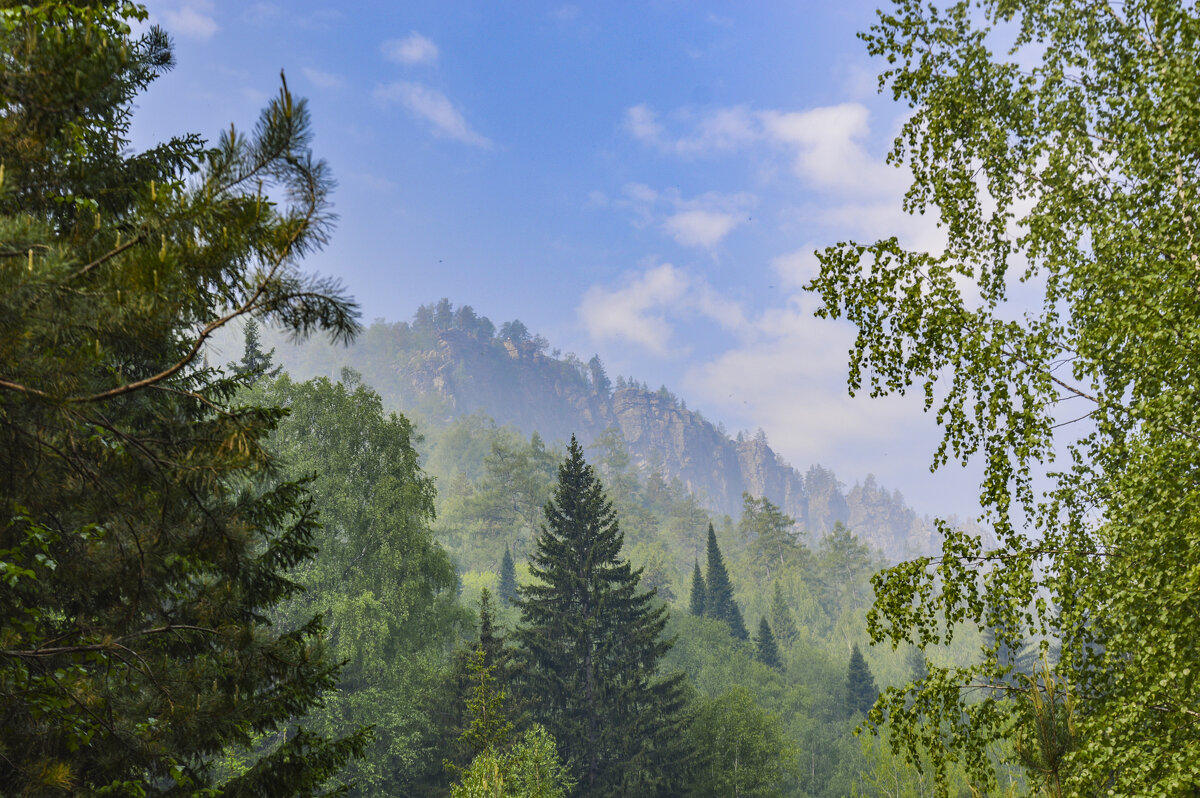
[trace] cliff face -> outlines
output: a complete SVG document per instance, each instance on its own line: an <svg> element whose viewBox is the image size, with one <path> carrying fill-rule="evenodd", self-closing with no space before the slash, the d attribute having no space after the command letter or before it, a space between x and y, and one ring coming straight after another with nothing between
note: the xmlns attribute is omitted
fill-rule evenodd
<svg viewBox="0 0 1200 798"><path fill-rule="evenodd" d="M847 492L831 471L815 465L802 475L772 451L764 436L733 439L664 389L653 393L643 385L618 380L612 388L597 361L587 365L570 355L565 358L546 355L547 341L518 335L507 339L456 328L415 330L405 325L375 325L351 349L314 351L314 343L297 350L280 344L280 356L290 373L301 379L316 374L336 375L342 365L353 365L394 409L417 412L435 426L459 416L482 411L501 424L511 424L528 435L535 431L548 441L566 441L573 433L586 447L610 429L617 429L634 463L646 473L659 472L668 480L679 479L711 512L740 516L743 492L768 498L806 530L811 542L841 522L893 560L933 550L932 526L906 506L901 495L881 489L871 476Z"/></svg>

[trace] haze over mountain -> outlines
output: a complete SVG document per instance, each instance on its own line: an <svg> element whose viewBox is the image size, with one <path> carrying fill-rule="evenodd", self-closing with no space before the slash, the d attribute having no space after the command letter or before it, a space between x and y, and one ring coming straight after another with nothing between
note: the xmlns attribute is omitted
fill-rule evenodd
<svg viewBox="0 0 1200 798"><path fill-rule="evenodd" d="M829 469L813 463L802 469L790 465L770 447L764 432L731 434L692 409L664 385L655 390L637 378L607 375L598 356L586 363L573 353L564 354L516 320L497 326L468 306L456 307L444 298L436 304L419 307L411 323L375 321L349 349L316 340L297 346L268 333L268 345L276 348L276 358L294 378L337 375L350 366L381 394L387 406L419 418L425 424L438 427L460 416L479 412L528 434L536 431L548 441L566 441L574 434L586 446L593 446L607 434L617 434L640 471L681 482L707 509L736 517L741 513L744 493L768 497L813 537L819 537L841 522L892 560L935 550L937 535L931 522L908 507L899 491L888 491L868 473L848 487Z"/></svg>

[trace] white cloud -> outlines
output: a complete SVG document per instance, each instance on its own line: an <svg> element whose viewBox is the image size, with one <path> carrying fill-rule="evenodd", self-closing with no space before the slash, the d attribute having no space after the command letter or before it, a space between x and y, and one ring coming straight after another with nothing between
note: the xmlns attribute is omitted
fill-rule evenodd
<svg viewBox="0 0 1200 798"><path fill-rule="evenodd" d="M626 286L613 290L597 286L590 287L583 296L579 309L580 316L590 336L600 340L623 340L640 346L655 354L664 355L668 353L672 330L661 309L679 300L687 289L687 278L671 264L661 264L628 281Z"/></svg>
<svg viewBox="0 0 1200 798"><path fill-rule="evenodd" d="M214 3L209 0L184 0L164 11L163 16L167 30L173 34L206 41L221 29L212 15Z"/></svg>
<svg viewBox="0 0 1200 798"><path fill-rule="evenodd" d="M461 112L443 93L423 84L406 81L398 81L377 87L374 94L377 99L386 103L398 103L411 113L432 125L436 134L489 150L493 145L491 140L472 129Z"/></svg>
<svg viewBox="0 0 1200 798"><path fill-rule="evenodd" d="M634 137L649 143L659 143L665 131L658 122L656 113L644 105L637 105L626 110L625 126Z"/></svg>
<svg viewBox="0 0 1200 798"><path fill-rule="evenodd" d="M612 204L628 210L634 214L636 225L642 227L655 224L680 245L711 250L720 244L724 238L746 219L748 211L756 205L757 198L748 193L726 194L708 192L692 198L683 198L675 188L658 191L644 184L630 183L623 187L624 198Z"/></svg>
<svg viewBox="0 0 1200 798"><path fill-rule="evenodd" d="M311 83L320 88L333 88L340 87L343 83L340 77L335 74L326 72L312 68L306 67L301 70L304 75Z"/></svg>
<svg viewBox="0 0 1200 798"><path fill-rule="evenodd" d="M796 176L819 188L844 194L898 197L908 183L907 174L870 155L861 142L869 132L869 111L859 103L846 104L817 108L806 111L783 113L770 111L760 114L764 129L773 142L788 146L794 150L793 170Z"/></svg>
<svg viewBox="0 0 1200 798"><path fill-rule="evenodd" d="M415 31L411 31L406 37L385 41L381 47L382 53L388 60L403 64L432 64L437 61L439 53L437 45L431 40Z"/></svg>
<svg viewBox="0 0 1200 798"><path fill-rule="evenodd" d="M801 111L753 110L743 106L717 108L698 115L686 110L678 111L668 117L687 131L673 136L655 110L644 104L631 107L625 112L624 127L635 138L662 151L682 157L698 157L744 150L753 146L764 146L790 153L792 173L811 187L853 196L896 196L908 185L909 174L874 157L865 149L864 142L870 131L868 108L858 103L846 103Z"/></svg>
<svg viewBox="0 0 1200 798"><path fill-rule="evenodd" d="M737 225L738 217L728 213L697 209L681 211L667 218L663 223L663 229L679 243L685 246L714 247Z"/></svg>
<svg viewBox="0 0 1200 798"><path fill-rule="evenodd" d="M815 299L806 297L783 308L769 310L753 322L754 333L740 345L688 370L683 385L697 403L720 408L730 415L743 418L770 431L773 447L780 451L825 453L859 443L883 450L911 434L913 417L920 417L920 402L916 397L848 398L845 381L847 351L853 340L848 324L814 318Z"/></svg>
<svg viewBox="0 0 1200 798"><path fill-rule="evenodd" d="M815 256L816 245L807 244L799 249L776 257L771 260L771 266L781 281L783 285L789 288L798 288L804 285L817 275L819 268L819 263Z"/></svg>
<svg viewBox="0 0 1200 798"><path fill-rule="evenodd" d="M673 322L683 317L700 315L715 321L721 328L737 333L746 331L747 322L740 306L720 295L702 278L667 263L652 265L639 274L627 275L622 286L615 289L593 284L585 293L579 307L579 314L589 335L595 340L615 340L635 344L656 355L666 356L672 353Z"/></svg>
<svg viewBox="0 0 1200 798"><path fill-rule="evenodd" d="M663 151L686 157L704 155L719 151L730 151L735 150L763 137L762 127L755 114L741 106L717 109L701 116L696 120L692 134L672 139L655 111L643 103L626 109L624 127L636 138ZM693 115L680 112L676 115L690 121Z"/></svg>

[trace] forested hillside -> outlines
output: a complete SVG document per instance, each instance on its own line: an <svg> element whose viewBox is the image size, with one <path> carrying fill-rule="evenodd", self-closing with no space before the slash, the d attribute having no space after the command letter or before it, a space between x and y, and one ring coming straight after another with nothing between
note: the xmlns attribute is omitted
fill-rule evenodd
<svg viewBox="0 0 1200 798"><path fill-rule="evenodd" d="M736 517L709 512L681 481L637 465L622 436L610 427L587 447L570 449L475 412L423 428L385 411L382 397L355 371L298 382L275 366L251 324L237 368L259 368L254 401L280 404L290 411L275 441L293 476L318 471L312 490L329 528L313 567L302 572L311 592L288 613L322 607L340 653L350 661L338 700L308 720L327 734L347 733L361 723L374 725L378 742L364 761L350 764L362 795L441 794L457 772L441 768L442 757L465 764L487 746L462 742L473 716L467 701L484 696L505 708L485 724L488 736L510 723L516 730L536 721L557 739L576 782L589 777L581 762L592 749L563 741L584 736L586 712L565 685L553 712L539 713L548 678L575 668L561 663L534 677L527 600L555 571L542 539L557 517L550 509L563 501L561 465L573 457L575 478L587 468L619 538L609 555L638 574L631 595L653 593L645 608L662 614L658 679L678 679L680 718L661 717L682 740L669 768L652 757L642 770L613 770L607 757L597 761L599 785L579 794L611 794L612 783L641 783L648 794L834 796L883 794L880 779L892 779L888 788L922 789L928 778L889 754L879 741L860 741L852 735L880 690L926 673L926 657L913 647L871 648L866 629L872 578L886 559L840 521L825 533L810 533L768 498L743 495ZM950 647L926 652L941 664L961 663L976 658L981 639L967 634ZM541 625L558 623L556 611L535 615ZM607 633L638 638L632 626ZM605 714L597 733L619 722ZM490 652L473 661L472 646ZM424 467L414 471L418 448Z"/></svg>
<svg viewBox="0 0 1200 798"><path fill-rule="evenodd" d="M286 373L258 381L252 396L290 409L274 442L293 476L320 471L311 489L327 528L314 563L297 573L310 590L282 616L294 618L321 608L338 654L348 660L336 699L305 721L329 735L371 724L377 740L364 759L350 764L357 795L440 794L465 770L445 770L443 758L462 768L488 746L463 741L536 724L551 732L582 795L612 795L613 784L641 784L646 794L823 796L880 795L881 773L907 789L920 790L928 780L875 741L860 741L852 734L881 689L924 674L927 660L916 648L872 649L865 629L873 575L885 561L840 522L824 535L807 535L770 500L745 496L738 520L709 513L681 483L638 471L619 436L609 434L587 450L558 448L480 415L463 416L421 435L403 417L387 415L379 396L353 371L338 380L295 381ZM537 595L556 607L554 594L539 593L558 568L543 539L564 499L563 462L577 474L589 471L616 536L607 543L615 568L630 567L631 589L660 620L657 679L675 679L677 716L662 716L679 748L668 763L652 758L634 768L617 768L607 755L597 760L596 785L584 790L592 749L582 742L588 711L566 683L556 704L546 705L547 679L574 672L569 664L535 666L532 646L540 634L571 636L570 621L559 609L529 616L528 600ZM943 664L970 661L981 641L967 635L951 647L927 653ZM635 626L605 615L610 640L640 639ZM474 732L472 700L495 701L484 731ZM601 736L633 722L601 707L598 730ZM269 370L269 360L249 350L242 360ZM531 618L544 625L568 624L554 632L531 632ZM414 470L417 446L425 449L424 469Z"/></svg>
<svg viewBox="0 0 1200 798"><path fill-rule="evenodd" d="M810 285L822 317L846 317L857 329L850 383L880 393L922 390L944 433L937 459L983 459L980 499L993 534L939 520L931 527L869 478L847 491L827 469L791 470L758 435L728 437L671 394L556 351L516 320L500 326L446 301L419 309L413 323L362 325L352 296L300 266L332 233L329 169L313 152L309 110L283 79L250 132L231 127L212 143L185 133L135 154L129 140L136 98L175 63L170 39L136 3L48 3L0 7L0 644L0 794L18 796L597 798L612 796L725 797L1195 796L1200 788L1200 388L1196 203L1200 201L1200 14L1180 4L962 3L949 12L902 1L861 38L890 64L881 81L911 106L891 158L912 168L906 210L936 212L947 230L944 252L907 251L896 237L828 246ZM341 342L285 350L261 324L300 340L325 332ZM1061 472L1040 473L1060 446L1069 454ZM224 329L227 357L210 346Z"/></svg>
<svg viewBox="0 0 1200 798"><path fill-rule="evenodd" d="M933 524L910 509L898 491L889 491L868 474L848 487L832 471L815 464L798 471L772 450L763 432L730 434L687 406L686 401L663 386L655 390L633 377L610 377L596 355L585 362L572 353L563 354L516 320L497 326L469 306L455 307L447 299L418 308L411 322L373 323L351 347L334 346L318 339L292 346L282 334L264 335L282 364L296 377L337 376L344 367L354 368L379 392L388 406L419 418L426 429L441 428L464 416L483 414L528 436L536 431L545 441L564 442L575 434L586 446L618 436L630 456L632 466L643 475L658 474L669 482L677 480L707 510L736 517L741 511L743 493L769 498L811 535L823 535L842 522L892 561L937 550L938 540Z"/></svg>

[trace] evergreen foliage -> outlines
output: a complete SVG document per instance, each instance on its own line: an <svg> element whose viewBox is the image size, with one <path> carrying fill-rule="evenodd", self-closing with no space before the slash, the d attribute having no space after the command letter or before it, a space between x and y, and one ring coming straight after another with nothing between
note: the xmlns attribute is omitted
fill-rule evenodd
<svg viewBox="0 0 1200 798"><path fill-rule="evenodd" d="M743 492L743 512L737 528L742 538L749 542L752 557L764 583L769 581L790 563L797 563L811 556L807 549L799 544L793 531L796 521L785 514L765 496L757 498Z"/></svg>
<svg viewBox="0 0 1200 798"><path fill-rule="evenodd" d="M923 651L919 648L915 646L910 646L907 651L906 656L906 663L909 673L909 679L913 682L919 682L929 677L930 673L928 661Z"/></svg>
<svg viewBox="0 0 1200 798"><path fill-rule="evenodd" d="M1025 681L1022 677L1034 674L1037 667L1040 655L1037 647L1024 641L1018 632L1009 632L1005 624L985 624L982 630L982 647L986 662L994 662L997 669L996 674L1001 682L1010 685L1020 685Z"/></svg>
<svg viewBox="0 0 1200 798"><path fill-rule="evenodd" d="M779 670L784 669L775 637L767 620L764 616L760 621L759 627L754 640L758 660L769 667Z"/></svg>
<svg viewBox="0 0 1200 798"><path fill-rule="evenodd" d="M446 773L462 773L493 739L479 740L468 733L473 721L471 704L477 700L480 682L486 680L493 693L504 692L502 716L516 727L521 719L521 706L513 694L514 653L498 630L490 591L485 587L480 592L477 634L471 645L458 649L447 679L447 695L435 697L441 705L429 707L438 727L435 749L441 753L443 770L425 773L420 785L427 791L419 794L444 794ZM486 669L486 679L481 678L481 672Z"/></svg>
<svg viewBox="0 0 1200 798"><path fill-rule="evenodd" d="M487 748L504 748L513 730L513 723L507 719L504 706L507 692L504 687L496 685L495 671L497 665L488 663L488 655L481 643L472 654L468 665L471 687L466 703L467 725L460 737L460 741L472 755L472 759Z"/></svg>
<svg viewBox="0 0 1200 798"><path fill-rule="evenodd" d="M491 746L478 755L464 773L462 779L451 787L450 798L564 798L573 790L575 783L567 768L560 760L553 737L540 725L535 724L523 734L511 751L506 752Z"/></svg>
<svg viewBox="0 0 1200 798"><path fill-rule="evenodd" d="M777 638L782 641L785 645L789 646L795 642L799 633L793 614L784 597L780 583L777 579L773 586L772 602L770 611L771 615L771 625Z"/></svg>
<svg viewBox="0 0 1200 798"><path fill-rule="evenodd" d="M690 593L689 611L693 616L702 617L706 614L706 604L707 588L706 583L702 574L697 560L694 564Z"/></svg>
<svg viewBox="0 0 1200 798"><path fill-rule="evenodd" d="M525 665L523 676L532 713L562 745L564 756L571 762L583 795L670 794L678 776L683 677L660 678L658 664L672 645L662 638L667 609L652 602L653 594L639 591L640 573L621 557L623 538L614 512L592 467L585 462L581 446L572 438L551 502L545 506L545 522L530 561L534 581L520 588L521 623L516 632Z"/></svg>
<svg viewBox="0 0 1200 798"><path fill-rule="evenodd" d="M260 342L259 324L252 318L246 321L244 328L244 349L241 361L231 365L234 372L245 377L251 386L264 376L273 378L278 376L282 369L281 367L271 368L275 351L273 347L268 353L262 350Z"/></svg>
<svg viewBox="0 0 1200 798"><path fill-rule="evenodd" d="M879 694L874 678L857 644L854 643L848 665L845 685L846 707L848 713L852 715L856 713L863 715L867 714L873 706Z"/></svg>
<svg viewBox="0 0 1200 798"><path fill-rule="evenodd" d="M502 602L507 606L513 605L518 596L518 587L514 562L510 548L506 545L500 569L498 592Z"/></svg>
<svg viewBox="0 0 1200 798"><path fill-rule="evenodd" d="M733 636L740 640L748 640L749 636L740 610L733 596L733 588L711 522L708 526L707 551L707 569L705 583L707 587L705 599L705 616L727 623Z"/></svg>
<svg viewBox="0 0 1200 798"><path fill-rule="evenodd" d="M283 87L248 137L232 131L209 149L196 135L177 138L137 155L128 150L133 98L173 63L168 38L158 27L131 34L147 13L136 4L41 4L6 7L0 17L0 163L4 167L0 206L0 676L0 794L205 794L214 787L231 796L321 794L327 780L366 745L367 735L353 728L339 742L293 726L295 719L318 706L339 672L319 616L271 625L271 612L302 589L290 575L312 559L319 523L304 484L283 479L264 441L284 413L235 400L249 380L204 367L201 355L207 338L231 320L265 318L299 336L324 329L345 340L358 331L354 306L334 285L303 276L297 261L323 243L329 230L327 170L310 155L308 113ZM247 771L227 775L212 765L223 750L248 753L257 739L268 745Z"/></svg>

